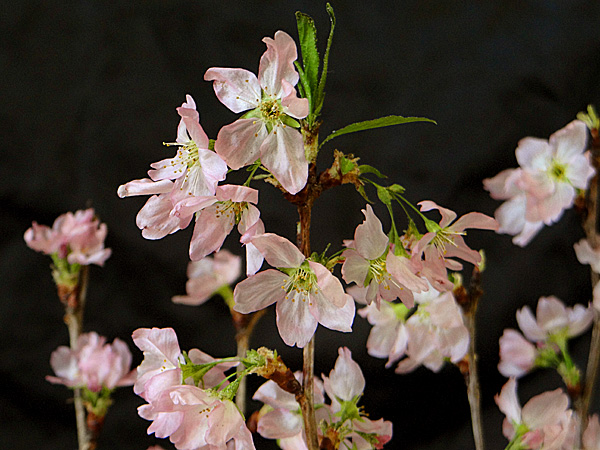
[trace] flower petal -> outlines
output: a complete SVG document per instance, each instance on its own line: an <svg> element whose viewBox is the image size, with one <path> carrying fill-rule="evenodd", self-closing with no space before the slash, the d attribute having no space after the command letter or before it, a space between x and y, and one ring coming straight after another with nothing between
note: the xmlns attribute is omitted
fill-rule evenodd
<svg viewBox="0 0 600 450"><path fill-rule="evenodd" d="M292 347L295 345L299 348L303 348L310 340L314 334L318 324L317 319L310 313L305 297L294 290L282 299L277 302L276 311L276 319L277 325L281 338L287 345ZM260 275L260 273L248 279L252 280Z"/></svg>
<svg viewBox="0 0 600 450"><path fill-rule="evenodd" d="M361 210L366 217L362 224L357 226L354 237L354 246L360 255L369 260L373 260L382 256L386 250L389 243L389 239L383 232L381 222L374 213L371 205L367 204L366 210Z"/></svg>
<svg viewBox="0 0 600 450"><path fill-rule="evenodd" d="M297 58L297 49L294 40L286 33L282 31L277 31L273 39L267 37L263 38L263 42L267 45L267 49L261 57L259 66L258 77L259 82L266 94L278 98L282 98L282 79L294 86L298 83L299 75L294 66L294 62Z"/></svg>
<svg viewBox="0 0 600 450"><path fill-rule="evenodd" d="M268 135L266 127L261 120L249 118L251 119L239 119L231 124L225 126L220 129L215 144L215 152L222 157L230 168L236 170L247 165L251 164L261 157L260 152L261 146Z"/></svg>
<svg viewBox="0 0 600 450"><path fill-rule="evenodd" d="M234 299L235 303L234 310L243 314L247 314L256 311L261 310L278 301L282 301L286 294L284 287L288 278L284 273L274 269L268 269L242 281L235 286L234 293Z"/></svg>
<svg viewBox="0 0 600 450"><path fill-rule="evenodd" d="M254 237L251 241L262 254L271 266L281 268L295 268L300 266L305 259L304 255L300 251L295 245L285 238L273 233L265 233Z"/></svg>
<svg viewBox="0 0 600 450"><path fill-rule="evenodd" d="M260 86L256 77L253 73L245 69L233 68L209 68L203 77L207 81L214 81L213 85L216 95L220 101L232 111L236 113L256 108L260 104L261 94Z"/></svg>

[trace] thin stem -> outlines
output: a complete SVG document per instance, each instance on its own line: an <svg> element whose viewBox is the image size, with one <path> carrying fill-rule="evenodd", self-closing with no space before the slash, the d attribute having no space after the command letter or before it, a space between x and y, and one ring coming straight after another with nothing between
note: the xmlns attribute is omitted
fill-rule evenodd
<svg viewBox="0 0 600 450"><path fill-rule="evenodd" d="M77 341L82 332L83 314L87 292L88 280L89 277L88 266L81 266L78 284L66 292L65 287L58 286L59 296L65 307L65 315L64 319L67 326L69 334L70 348L74 351L77 347ZM90 450L94 448L96 443L91 441L91 437L87 425L87 416L80 388L74 388L74 402L79 450Z"/></svg>

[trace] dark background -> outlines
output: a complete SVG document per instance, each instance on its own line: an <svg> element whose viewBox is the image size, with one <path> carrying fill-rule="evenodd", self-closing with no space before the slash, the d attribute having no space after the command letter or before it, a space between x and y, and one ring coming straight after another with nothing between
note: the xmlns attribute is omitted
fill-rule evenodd
<svg viewBox="0 0 600 450"><path fill-rule="evenodd" d="M323 2L302 1L73 1L57 2L23 0L0 4L0 52L2 160L0 167L0 208L2 212L0 331L0 448L76 449L75 424L67 388L46 383L51 351L69 342L48 267L51 260L26 248L22 236L33 220L49 225L62 213L93 206L110 231L106 243L114 252L103 269L93 267L84 329L127 341L138 365L142 357L129 338L137 327L175 327L183 349L198 347L218 357L234 354L235 346L225 307L217 300L196 308L171 304L170 296L183 293L191 228L156 242L143 240L134 219L146 198L117 199L116 187L132 179L144 177L150 164L175 153L161 144L175 139L178 119L175 109L192 93L209 137L237 117L219 103L203 74L210 66L242 67L255 72L265 47L261 40L281 29L296 37L294 12L299 9L314 17L324 45L329 25ZM577 112L600 100L600 6L596 1L487 1L455 2L414 1L334 2L338 23L331 55L322 136L349 123L390 114L428 116L439 124L412 124L340 137L324 147L319 163L329 165L333 148L357 155L407 188L407 197L414 202L429 198L462 214L475 209L491 215L499 205L483 189L480 181L516 164L514 150L519 139L528 135L545 138L575 118ZM468 244L487 251L488 269L483 276L486 293L479 308L479 347L485 432L488 449L503 449L507 442L501 435L502 416L492 399L506 380L496 372L499 337L505 327L516 327L515 310L525 304L535 306L540 295L554 295L571 304L590 300L589 269L578 264L571 246L582 235L577 214L570 209L559 223L545 229L525 250L512 245L509 237L476 231L469 233ZM352 336L318 328L316 374L330 372L339 346L348 345L368 376L364 404L372 419L383 417L394 422L393 449L473 449L463 378L453 366L434 374L422 368L407 376L396 375L366 353L365 344L370 326L357 315ZM313 250L322 250L329 241L336 250L362 220L363 199L348 186L324 194L313 209ZM170 443L145 436L148 423L137 416L135 408L143 402L127 387L116 392L100 443L100 449L143 449L156 442L170 449ZM276 190L262 185L259 204L266 229L293 238L296 215ZM272 310L251 343L276 348L293 369L301 368L301 351L286 347L277 335ZM539 371L520 382L522 400L561 385L557 375ZM573 341L578 363L585 361L586 337ZM236 231L225 246L239 252ZM258 448L271 448L257 438Z"/></svg>

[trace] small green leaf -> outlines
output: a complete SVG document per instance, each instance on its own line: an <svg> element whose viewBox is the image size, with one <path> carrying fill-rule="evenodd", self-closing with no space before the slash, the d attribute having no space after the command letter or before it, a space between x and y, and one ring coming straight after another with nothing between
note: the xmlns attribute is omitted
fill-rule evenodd
<svg viewBox="0 0 600 450"><path fill-rule="evenodd" d="M373 200L372 202L368 197L364 188L362 185L356 188L359 193L369 204L373 204Z"/></svg>
<svg viewBox="0 0 600 450"><path fill-rule="evenodd" d="M376 168L369 165L360 165L358 167L361 175L367 173L372 173L376 175L377 177L382 178L387 178L387 176L383 174L377 169Z"/></svg>
<svg viewBox="0 0 600 450"><path fill-rule="evenodd" d="M383 203L387 205L391 205L392 198L388 190L384 187L378 186L377 189L377 194L379 198L382 202Z"/></svg>
<svg viewBox="0 0 600 450"><path fill-rule="evenodd" d="M340 159L340 167L342 175L344 175L350 172L356 168L357 164L353 161L343 156Z"/></svg>
<svg viewBox="0 0 600 450"><path fill-rule="evenodd" d="M309 16L301 12L296 12L296 17L300 44L302 59L303 72L310 88L311 93L315 93L317 88L317 82L320 60L316 44L317 39L316 34L316 28L313 19Z"/></svg>
<svg viewBox="0 0 600 450"><path fill-rule="evenodd" d="M406 117L394 115L390 115L376 119L359 122L348 125L339 130L334 131L319 145L321 146L330 140L341 135L365 130L384 127L401 124L422 121L437 124L434 120L422 117Z"/></svg>
<svg viewBox="0 0 600 450"><path fill-rule="evenodd" d="M327 76L329 55L333 37L336 21L333 8L328 2L326 5L326 9L330 18L331 25L326 48L323 60L323 65L317 91L315 96L314 103L315 106L314 111L310 111L316 116L320 115L324 99L324 92Z"/></svg>
<svg viewBox="0 0 600 450"><path fill-rule="evenodd" d="M300 128L300 123L290 116L284 114L284 115L281 116L282 122L286 125L295 128Z"/></svg>
<svg viewBox="0 0 600 450"><path fill-rule="evenodd" d="M394 193L398 194L402 194L405 192L405 188L397 184L393 184L389 186L388 185L388 190Z"/></svg>

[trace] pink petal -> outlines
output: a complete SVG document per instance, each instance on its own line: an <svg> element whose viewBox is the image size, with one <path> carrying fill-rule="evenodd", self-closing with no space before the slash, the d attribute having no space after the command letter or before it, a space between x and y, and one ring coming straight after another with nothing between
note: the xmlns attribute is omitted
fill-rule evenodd
<svg viewBox="0 0 600 450"><path fill-rule="evenodd" d="M172 204L167 194L164 194L151 196L136 216L136 224L142 231L142 236L147 239L160 239L179 230L180 220L176 217L171 216Z"/></svg>
<svg viewBox="0 0 600 450"><path fill-rule="evenodd" d="M494 398L499 408L505 415L509 422L519 424L522 422L521 417L521 408L518 399L516 389L516 379L511 377L503 387L499 395L497 394Z"/></svg>
<svg viewBox="0 0 600 450"><path fill-rule="evenodd" d="M309 261L309 265L317 277L317 284L324 296L334 305L341 308L347 301L348 294L346 294L342 285L338 278L333 275L329 270L325 268L322 264L311 261Z"/></svg>
<svg viewBox="0 0 600 450"><path fill-rule="evenodd" d="M528 339L533 342L540 342L544 341L547 337L546 331L541 328L538 324L531 310L527 305L520 310L516 314L517 321L521 330Z"/></svg>
<svg viewBox="0 0 600 450"><path fill-rule="evenodd" d="M292 347L295 345L299 348L303 348L310 340L314 334L318 324L317 320L309 311L308 305L305 297L299 294L294 290L289 293L285 298L278 300L276 308L276 319L277 325L281 338L287 345ZM260 273L248 279L252 280L260 275Z"/></svg>
<svg viewBox="0 0 600 450"><path fill-rule="evenodd" d="M209 140L199 122L199 115L195 108L178 107L177 111L184 123L187 131L192 141L197 145L199 149L208 149Z"/></svg>
<svg viewBox="0 0 600 450"><path fill-rule="evenodd" d="M507 169L497 174L494 178L483 179L484 188L489 191L492 198L498 200L507 200L523 192L518 187L516 181L521 177L522 171L521 169Z"/></svg>
<svg viewBox="0 0 600 450"><path fill-rule="evenodd" d="M295 268L300 266L305 259L304 255L300 251L295 245L285 238L272 233L263 234L255 236L251 241L262 254L270 265L274 267L285 268Z"/></svg>
<svg viewBox="0 0 600 450"><path fill-rule="evenodd" d="M220 129L215 144L215 152L224 159L229 167L236 170L247 165L251 164L261 157L261 146L268 135L267 129L264 123L260 119L239 119L231 124L225 126Z"/></svg>
<svg viewBox="0 0 600 450"><path fill-rule="evenodd" d="M551 333L559 331L568 326L568 321L567 310L564 304L557 298L553 296L548 297L542 297L539 299L536 311L536 317L539 327L547 333Z"/></svg>
<svg viewBox="0 0 600 450"><path fill-rule="evenodd" d="M297 51L295 42L288 34L282 31L277 31L273 39L267 37L263 38L263 42L267 45L267 49L260 59L258 78L260 85L266 94L278 98L282 98L282 79L294 86L298 83L299 76L294 66L294 62L297 58Z"/></svg>
<svg viewBox="0 0 600 450"><path fill-rule="evenodd" d="M517 148L515 152L518 163L523 168L530 171L544 171L547 169L550 162L551 154L551 148L546 140L532 137L527 137L520 140Z"/></svg>
<svg viewBox="0 0 600 450"><path fill-rule="evenodd" d="M439 222L440 227L444 228L454 220L457 216L455 212L446 208L441 207L432 201L422 201L417 204L420 206L420 210L425 212L430 210L437 209L440 213L442 217L440 224Z"/></svg>
<svg viewBox="0 0 600 450"><path fill-rule="evenodd" d="M285 80L282 80L283 94L281 101L283 107L284 113L297 119L301 119L307 116L309 112L309 103L307 98L298 98L294 87Z"/></svg>
<svg viewBox="0 0 600 450"><path fill-rule="evenodd" d="M506 329L499 341L500 349L500 362L497 368L501 374L506 377L520 377L533 369L535 363L536 353L535 347L521 335L518 331L511 329Z"/></svg>
<svg viewBox="0 0 600 450"><path fill-rule="evenodd" d="M354 249L349 249L343 252L343 255L345 259L341 270L343 279L348 283L354 282L359 286L363 286L364 283L369 271L370 265L369 261L364 258Z"/></svg>
<svg viewBox="0 0 600 450"><path fill-rule="evenodd" d="M224 201L229 200L233 202L249 202L255 204L258 202L258 190L246 186L236 185L224 185L218 187L216 191L216 196L219 201Z"/></svg>
<svg viewBox="0 0 600 450"><path fill-rule="evenodd" d="M360 255L369 260L373 260L382 256L388 247L389 241L388 237L383 232L381 222L374 213L371 205L367 204L366 210L361 210L365 216L363 223L356 228L354 239L354 244L356 249Z"/></svg>
<svg viewBox="0 0 600 450"><path fill-rule="evenodd" d="M469 228L473 228L487 230L494 230L494 231L498 229L498 224L496 220L484 214L477 212L473 212L463 215L454 223L447 229L456 232L460 232L464 230Z"/></svg>
<svg viewBox="0 0 600 450"><path fill-rule="evenodd" d="M351 296L344 294L345 302L340 308L336 306L326 298L321 290L313 295L311 295L309 309L318 322L325 327L334 330L344 332L350 332L355 314L355 306L354 301Z"/></svg>
<svg viewBox="0 0 600 450"><path fill-rule="evenodd" d="M275 177L283 187L287 191L291 194L295 194L301 190L306 185L308 174L308 163L305 157L304 146L301 134L298 130L284 124L279 123L274 126L273 130L269 134L260 147L260 157L263 164Z"/></svg>
<svg viewBox="0 0 600 450"><path fill-rule="evenodd" d="M235 310L243 314L261 310L278 301L282 300L287 295L284 287L288 279L287 275L277 270L269 269L253 276L237 284L234 290Z"/></svg>
<svg viewBox="0 0 600 450"><path fill-rule="evenodd" d="M202 210L197 215L196 222L192 238L190 244L189 252L191 260L198 260L220 249L225 239L233 228L235 219L232 215L218 214L218 203Z"/></svg>
<svg viewBox="0 0 600 450"><path fill-rule="evenodd" d="M303 427L302 416L291 411L280 408L268 412L259 418L257 430L260 435L268 439L279 439L292 437L302 431Z"/></svg>
<svg viewBox="0 0 600 450"><path fill-rule="evenodd" d="M363 393L365 386L365 379L360 367L352 358L351 351L345 347L341 347L337 350L339 355L335 363L334 369L330 372L329 377L324 377L324 385L328 396L333 400L338 398L344 401L350 401L355 397Z"/></svg>
<svg viewBox="0 0 600 450"><path fill-rule="evenodd" d="M578 120L574 120L563 128L557 131L550 136L549 141L550 145L554 148L554 156L558 161L565 162L569 162L574 158L583 153L587 147L587 143L588 129L584 122Z"/></svg>
<svg viewBox="0 0 600 450"><path fill-rule="evenodd" d="M254 74L244 69L226 68L209 68L203 77L207 81L214 81L213 86L218 99L233 112L238 113L255 108L260 104L261 94L260 86L256 77Z"/></svg>
<svg viewBox="0 0 600 450"><path fill-rule="evenodd" d="M134 180L118 187L117 195L121 198L140 195L152 195L170 192L173 187L173 182L169 180L163 180L156 182L147 178Z"/></svg>
<svg viewBox="0 0 600 450"><path fill-rule="evenodd" d="M522 412L523 422L527 424L530 429L538 429L548 425L552 425L558 423L565 414L569 404L568 396L560 388L553 391L545 392L530 399L524 406Z"/></svg>

